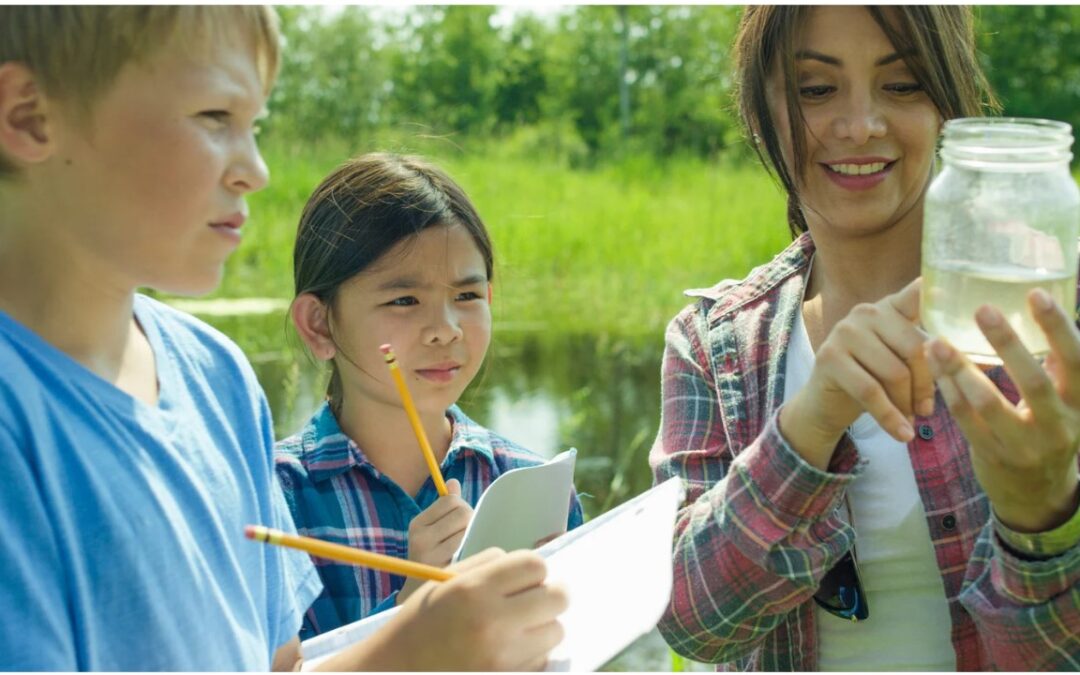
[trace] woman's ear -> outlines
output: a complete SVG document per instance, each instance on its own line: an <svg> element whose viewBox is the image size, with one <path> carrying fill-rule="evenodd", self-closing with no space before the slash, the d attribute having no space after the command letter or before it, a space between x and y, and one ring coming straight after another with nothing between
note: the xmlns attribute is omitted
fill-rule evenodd
<svg viewBox="0 0 1080 675"><path fill-rule="evenodd" d="M39 162L49 157L54 150L55 144L50 132L49 101L40 87L32 71L20 62L9 61L0 64L0 152L7 158L17 164L30 164Z"/></svg>
<svg viewBox="0 0 1080 675"><path fill-rule="evenodd" d="M314 295L310 293L303 293L296 297L290 307L290 315L299 335L313 355L319 360L330 360L336 355L336 346L333 341L330 330L329 311L327 305Z"/></svg>

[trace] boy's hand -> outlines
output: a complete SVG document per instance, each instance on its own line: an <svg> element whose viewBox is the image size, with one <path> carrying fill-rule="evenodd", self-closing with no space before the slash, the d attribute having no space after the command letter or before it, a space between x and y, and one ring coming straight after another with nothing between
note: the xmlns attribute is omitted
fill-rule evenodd
<svg viewBox="0 0 1080 675"><path fill-rule="evenodd" d="M413 519L409 527L409 542L408 559L414 561L439 567L446 567L460 544L474 511L461 497L461 485L457 479L451 479L446 482L448 495L439 498L429 507ZM423 581L409 578L397 596L397 603L401 604L420 587Z"/></svg>
<svg viewBox="0 0 1080 675"><path fill-rule="evenodd" d="M546 665L549 652L563 639L563 629L556 619L568 606L568 599L563 588L544 585L547 571L544 560L531 551L516 551L508 554L496 549L489 549L451 567L459 575L447 582L424 584L402 608L395 620L402 628L388 652L397 662L393 669L419 671L444 670L474 671L540 670Z"/></svg>

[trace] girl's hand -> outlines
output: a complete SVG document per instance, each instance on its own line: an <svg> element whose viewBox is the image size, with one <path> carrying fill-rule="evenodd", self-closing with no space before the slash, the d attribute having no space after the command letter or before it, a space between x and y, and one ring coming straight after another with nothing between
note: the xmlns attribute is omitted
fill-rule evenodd
<svg viewBox="0 0 1080 675"><path fill-rule="evenodd" d="M1023 397L1014 407L976 366L944 340L934 339L927 346L929 363L946 403L969 443L974 472L1001 522L1013 530L1031 532L1047 531L1063 523L1075 512L1080 494L1077 466L1077 449L1080 442L1080 336L1074 323L1044 290L1037 289L1028 294L1029 308L1049 342L1050 352L1043 366L1029 353L998 309L986 304L975 314L978 326L1002 360L1005 368Z"/></svg>
<svg viewBox="0 0 1080 675"><path fill-rule="evenodd" d="M782 433L795 450L814 466L826 471L838 441L847 428L865 411L869 412L890 435L905 443L915 436L911 421L916 413L924 415L933 413L934 385L923 354L924 333L918 328L920 283L917 279L900 291L872 304L859 304L833 328L817 352L810 380L781 410L779 421Z"/></svg>
<svg viewBox="0 0 1080 675"><path fill-rule="evenodd" d="M446 482L448 494L438 499L430 506L411 521L409 528L409 542L408 559L414 561L441 567L449 565L452 557L462 540L466 529L473 515L473 509L461 497L461 485L457 479L451 479ZM397 596L398 605L403 602L424 582L410 577Z"/></svg>

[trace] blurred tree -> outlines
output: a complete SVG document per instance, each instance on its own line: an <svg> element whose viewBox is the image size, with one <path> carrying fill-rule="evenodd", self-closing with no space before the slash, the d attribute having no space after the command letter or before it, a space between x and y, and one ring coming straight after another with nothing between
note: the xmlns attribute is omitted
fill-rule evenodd
<svg viewBox="0 0 1080 675"><path fill-rule="evenodd" d="M1050 118L1070 122L1075 129L1080 129L1080 6L1071 5L1051 6L985 6L979 8L979 40L982 62L993 87L1004 105L1005 114L1013 116Z"/></svg>
<svg viewBox="0 0 1080 675"><path fill-rule="evenodd" d="M564 116L571 120L581 138L592 152L596 152L602 147L614 147L618 141L618 76L619 30L616 12L611 6L578 6L571 12L560 16L548 46L547 54L549 95L546 100L545 115Z"/></svg>
<svg viewBox="0 0 1080 675"><path fill-rule="evenodd" d="M732 109L729 50L741 9L729 6L578 6L543 18L527 12L504 13L496 26L494 6L414 6L406 9L279 7L286 44L279 81L271 100L272 117L266 125L268 133L306 142L333 135L351 140L387 130L453 135L474 139L506 139L525 152L546 148L595 161L618 155L639 154L661 157L684 154L715 158L743 145ZM984 6L977 9L980 58L1009 115L1059 118L1080 127L1080 6Z"/></svg>
<svg viewBox="0 0 1080 675"><path fill-rule="evenodd" d="M512 23L503 38L502 53L498 63L499 72L494 99L496 120L504 127L522 124L534 124L540 121L541 109L541 100L548 86L545 65L544 47L549 37L545 24L534 16L523 15Z"/></svg>
<svg viewBox="0 0 1080 675"><path fill-rule="evenodd" d="M741 9L728 6L637 6L632 15L637 17L637 37L632 46L631 66L637 75L634 91L634 117L632 125L641 145L660 155L670 155L680 152L715 157L730 144L739 142L737 123L731 112L729 48Z"/></svg>
<svg viewBox="0 0 1080 675"><path fill-rule="evenodd" d="M494 6L417 6L410 11L410 22L391 49L390 62L394 74L393 97L394 124L416 123L429 128L436 133L461 132L483 134L490 131L496 119L494 107L500 78L499 61L503 48L496 31L491 24Z"/></svg>
<svg viewBox="0 0 1080 675"><path fill-rule="evenodd" d="M371 18L364 7L347 6L329 19L319 7L278 7L285 43L279 77L270 102L272 115L265 125L269 132L307 141L330 135L353 139L383 124L387 97L386 82L391 78L388 68L377 47L385 32Z"/></svg>

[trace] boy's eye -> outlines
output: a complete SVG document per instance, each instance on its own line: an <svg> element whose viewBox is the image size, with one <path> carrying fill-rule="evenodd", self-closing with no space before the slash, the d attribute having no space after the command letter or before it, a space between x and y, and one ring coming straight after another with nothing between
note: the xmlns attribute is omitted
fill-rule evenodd
<svg viewBox="0 0 1080 675"><path fill-rule="evenodd" d="M409 296L403 296L405 297L396 298L385 304L389 306L399 307L412 306L420 303L415 297Z"/></svg>
<svg viewBox="0 0 1080 675"><path fill-rule="evenodd" d="M907 83L897 83L886 85L886 90L899 95L908 95L916 93L923 90L923 86L919 83L915 82L909 82Z"/></svg>
<svg viewBox="0 0 1080 675"><path fill-rule="evenodd" d="M456 296L456 300L463 301L468 301L482 299L481 295L473 291L466 291L461 293Z"/></svg>
<svg viewBox="0 0 1080 675"><path fill-rule="evenodd" d="M814 99L822 98L832 92L835 89L829 85L814 85L810 86L804 86L799 88L799 93L803 98Z"/></svg>
<svg viewBox="0 0 1080 675"><path fill-rule="evenodd" d="M199 113L199 116L219 124L225 124L230 119L230 113L225 110L207 110Z"/></svg>

